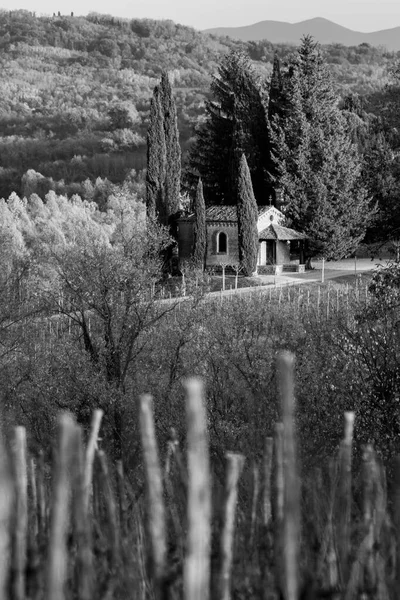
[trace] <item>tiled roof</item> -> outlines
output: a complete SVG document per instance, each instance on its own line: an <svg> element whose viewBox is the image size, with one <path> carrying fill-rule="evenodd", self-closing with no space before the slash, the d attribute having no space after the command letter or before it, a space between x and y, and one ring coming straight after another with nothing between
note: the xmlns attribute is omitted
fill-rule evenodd
<svg viewBox="0 0 400 600"><path fill-rule="evenodd" d="M301 240L308 239L306 235L289 228L284 227L276 224L272 224L258 234L259 240L279 240L283 241L292 240Z"/></svg>
<svg viewBox="0 0 400 600"><path fill-rule="evenodd" d="M212 222L216 221L221 222L237 222L237 210L236 206L220 205L213 205L206 208L206 222ZM267 206L262 206L258 208L258 214L259 216L271 207ZM187 216L182 218L182 220L190 221L194 221L194 213L192 213Z"/></svg>
<svg viewBox="0 0 400 600"><path fill-rule="evenodd" d="M214 205L206 208L206 221L237 221L237 211L236 206L222 206Z"/></svg>

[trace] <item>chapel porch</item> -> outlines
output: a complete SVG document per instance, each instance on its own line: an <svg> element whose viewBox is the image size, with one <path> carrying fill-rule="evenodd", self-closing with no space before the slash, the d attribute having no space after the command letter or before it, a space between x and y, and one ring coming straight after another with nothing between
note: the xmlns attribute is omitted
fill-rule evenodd
<svg viewBox="0 0 400 600"><path fill-rule="evenodd" d="M293 270L304 271L305 259L305 245L307 237L305 235L294 230L271 222L269 226L259 233L259 248L257 265L260 273L260 267L277 267L270 270L281 272L286 267L292 264Z"/></svg>

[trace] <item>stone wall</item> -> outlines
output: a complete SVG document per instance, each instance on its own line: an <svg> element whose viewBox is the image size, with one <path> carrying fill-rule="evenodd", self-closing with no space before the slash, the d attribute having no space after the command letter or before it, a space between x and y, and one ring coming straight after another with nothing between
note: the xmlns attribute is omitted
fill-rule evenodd
<svg viewBox="0 0 400 600"><path fill-rule="evenodd" d="M217 224L218 223L207 224L207 249L206 266L215 266L222 263L229 264L239 264L238 234L237 225L225 223ZM217 253L217 242L218 234L222 232L225 233L227 237L227 253Z"/></svg>

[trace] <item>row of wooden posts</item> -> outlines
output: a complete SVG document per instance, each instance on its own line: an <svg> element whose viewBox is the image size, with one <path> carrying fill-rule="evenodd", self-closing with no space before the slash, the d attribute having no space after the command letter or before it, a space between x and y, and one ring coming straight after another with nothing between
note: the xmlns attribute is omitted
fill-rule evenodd
<svg viewBox="0 0 400 600"><path fill-rule="evenodd" d="M82 429L69 414L60 415L59 435L51 469L42 456L34 458L28 454L26 430L20 426L15 429L9 454L3 439L0 452L0 598L15 600L45 600L141 598L200 600L230 600L232 594L240 482L246 458L233 451L226 452L225 487L216 563L212 561L211 551L215 529L212 512L213 468L210 458L206 404L202 384L198 379L186 381L186 461L181 453L175 435L171 436L165 462L160 457L151 395L141 396L139 404L144 502L140 483L135 488L120 462L112 469L98 443L103 412L95 411L86 447ZM277 365L279 394L281 399L282 421L276 425L275 439L266 437L260 480L255 476L250 511L250 543L269 545L269 550L262 555L262 592L248 598L297 600L301 597L328 597L349 600L360 598L392 599L400 590L400 554L399 550L400 496L399 491L393 522L397 529L388 524L383 473L372 447L365 448L363 467L363 506L360 530L363 536L355 541L352 519L352 446L354 413L345 413L345 433L336 463L338 480L336 491L330 495L312 580L305 583L302 571L302 554L310 551L302 535L302 503L295 429L294 358L290 353L280 353ZM395 576L389 586L385 572L382 536L384 529L391 532L396 560ZM170 552L171 534L183 549L181 582L176 585L177 571L171 564ZM186 515L181 523L175 499L179 487L171 474L175 468L180 473L179 484L185 491ZM126 578L131 586L121 592L120 587ZM323 494L318 481L314 497ZM316 515L315 519L323 519L321 504ZM134 552L136 573L130 573Z"/></svg>
<svg viewBox="0 0 400 600"><path fill-rule="evenodd" d="M364 307L370 303L370 293L367 285L360 285L355 288L347 284L346 286L317 286L313 288L296 285L274 286L261 286L250 290L245 288L236 290L212 294L204 297L205 304L214 303L225 305L240 300L251 302L254 298L261 298L272 305L279 306L289 304L293 307L295 311L313 315L318 319L324 319L338 313L348 312L355 303ZM53 340L68 335L75 335L77 326L71 317L63 315L52 318L37 321L37 333L34 337L35 355L39 352L39 348L43 346L47 350L52 347ZM190 298L187 297L183 299L170 299L175 306L167 318L175 320L179 319L179 314L187 308ZM89 334L96 319L88 314L87 323Z"/></svg>

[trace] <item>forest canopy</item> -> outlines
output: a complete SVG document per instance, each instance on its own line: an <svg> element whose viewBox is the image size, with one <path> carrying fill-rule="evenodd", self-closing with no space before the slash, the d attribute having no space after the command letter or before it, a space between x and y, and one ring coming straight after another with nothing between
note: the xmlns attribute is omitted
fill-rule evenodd
<svg viewBox="0 0 400 600"><path fill-rule="evenodd" d="M217 70L222 57L233 50L247 53L256 72L263 78L271 75L275 52L284 62L295 49L289 45L274 45L267 41L245 43L202 33L171 21L129 20L105 15L91 14L86 17L60 16L37 16L27 11L1 11L0 16L0 38L2 77L0 84L0 123L2 134L0 141L0 196L7 197L14 191L22 196L25 192L22 177L30 168L41 175L41 197L50 190L70 196L77 193L90 200L85 190L100 177L111 185L135 182L135 190L144 195L141 173L146 165L146 135L152 91L164 69L170 73L177 107L178 125L184 162L197 124L202 121L212 76ZM337 44L323 47L322 52L331 72L335 87L343 98L351 92L365 97L375 95L374 111L378 110L379 97L398 58L398 54L364 45L349 48Z"/></svg>

